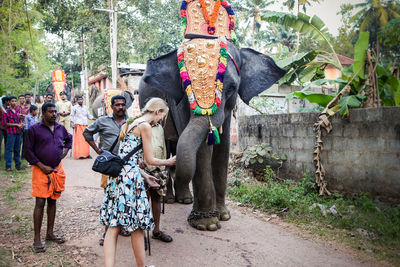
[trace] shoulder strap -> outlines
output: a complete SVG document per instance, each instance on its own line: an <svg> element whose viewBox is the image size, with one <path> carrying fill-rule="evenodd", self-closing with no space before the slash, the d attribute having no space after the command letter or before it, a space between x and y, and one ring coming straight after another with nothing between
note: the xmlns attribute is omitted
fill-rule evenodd
<svg viewBox="0 0 400 267"><path fill-rule="evenodd" d="M129 161L129 158L142 148L142 144L141 144L137 146L122 159L125 163L128 159Z"/></svg>
<svg viewBox="0 0 400 267"><path fill-rule="evenodd" d="M110 150L111 153L114 149L117 143L118 143L119 135L118 135L111 147Z"/></svg>
<svg viewBox="0 0 400 267"><path fill-rule="evenodd" d="M110 149L110 151L111 153L114 149L117 143L118 143L119 135L118 135L116 139L112 145ZM132 130L138 126L138 125L142 123L143 122L139 122L137 125L133 126L133 128L129 130Z"/></svg>

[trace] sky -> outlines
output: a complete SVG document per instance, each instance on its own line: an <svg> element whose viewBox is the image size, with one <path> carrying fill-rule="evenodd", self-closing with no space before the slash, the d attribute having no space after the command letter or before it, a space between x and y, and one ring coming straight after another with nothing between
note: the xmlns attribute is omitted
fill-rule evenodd
<svg viewBox="0 0 400 267"><path fill-rule="evenodd" d="M340 11L340 6L343 4L355 4L360 3L365 1L361 0L324 0L320 3L312 3L312 6L307 6L307 15L311 16L316 15L322 19L325 23L330 33L337 37L338 29L341 25L341 16L336 14ZM282 5L283 0L278 0L275 4L271 5L271 10L278 11L282 11L286 12L288 11L286 7Z"/></svg>

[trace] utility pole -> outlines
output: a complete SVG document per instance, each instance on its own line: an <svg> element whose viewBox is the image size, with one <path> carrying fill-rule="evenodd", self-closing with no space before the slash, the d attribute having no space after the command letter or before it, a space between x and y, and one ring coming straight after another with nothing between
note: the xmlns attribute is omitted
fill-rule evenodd
<svg viewBox="0 0 400 267"><path fill-rule="evenodd" d="M110 0L110 5L109 9L94 8L95 10L109 12L110 24L110 54L111 58L112 76L112 88L117 88L117 56L117 14L123 12L118 12L117 9L117 4L113 5L113 0Z"/></svg>

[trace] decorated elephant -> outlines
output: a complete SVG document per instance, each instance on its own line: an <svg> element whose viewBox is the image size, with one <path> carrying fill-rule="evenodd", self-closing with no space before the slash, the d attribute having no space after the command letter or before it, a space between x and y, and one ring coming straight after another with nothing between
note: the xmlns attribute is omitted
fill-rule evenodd
<svg viewBox="0 0 400 267"><path fill-rule="evenodd" d="M105 93L100 93L94 101L92 105L93 116L96 118L103 116L107 114L106 112ZM128 91L121 91L121 93L120 94L124 96L126 99L126 108L128 109L132 104L134 100L134 97L132 93Z"/></svg>
<svg viewBox="0 0 400 267"><path fill-rule="evenodd" d="M167 124L165 134L167 140L175 135L179 136L177 143L176 177L175 188L176 199L180 202L193 198L189 189L189 182L192 181L194 202L192 211L188 218L189 224L197 229L214 231L221 227L220 221L230 220L230 213L225 204L225 197L230 144L230 128L232 111L235 107L238 95L247 105L254 96L267 89L281 78L285 72L277 66L270 57L248 48L239 49L230 42L217 39L206 41L205 45L199 44L195 40L179 49L147 62L147 66L139 87L139 101L141 108L147 98L156 96L165 99L168 103L172 126ZM211 91L206 90L194 92L196 74L215 63L210 63L214 52L203 58L210 58L210 62L204 62L200 55L196 51L202 45L201 53L205 53L203 47L212 47L212 40L217 48L221 47L220 63L216 77L209 75L218 88L212 91L212 82L210 87ZM191 68L191 62L198 64L198 71L194 66L191 83L183 72ZM179 63L182 59L181 54L184 49L186 65ZM222 79L219 75L221 67L224 71ZM225 64L221 65L223 56L225 56ZM193 53L193 58L189 58L189 53Z"/></svg>

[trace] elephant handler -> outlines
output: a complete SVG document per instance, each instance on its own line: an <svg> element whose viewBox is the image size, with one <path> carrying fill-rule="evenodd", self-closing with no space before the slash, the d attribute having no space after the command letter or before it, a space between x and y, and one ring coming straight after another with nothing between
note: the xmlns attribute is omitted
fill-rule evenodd
<svg viewBox="0 0 400 267"><path fill-rule="evenodd" d="M120 133L121 127L125 122L127 118L126 111L126 98L121 95L114 95L111 100L111 107L113 112L111 115L105 116L99 118L93 123L84 130L83 136L88 144L93 148L96 153L100 155L104 150L109 151L114 141L118 138ZM105 189L106 188L108 176L102 174L100 186ZM94 140L94 134L99 133L100 139L99 148L96 144ZM119 141L111 152L118 155ZM99 244L103 246L106 231L105 231L102 238L99 240Z"/></svg>
<svg viewBox="0 0 400 267"><path fill-rule="evenodd" d="M151 208L153 215L154 222L155 226L152 237L153 239L157 239L164 242L172 242L173 240L171 236L160 230L161 204L161 195L165 195L164 191L166 186L167 181L161 178L166 176L165 166L153 166L146 163L139 166L142 167L151 175L159 179L161 187L159 188L152 188L150 187L147 191L148 196L150 196L151 200ZM152 143L153 153L154 157L161 159L166 159L167 157L164 133L163 127L159 124L152 127Z"/></svg>
<svg viewBox="0 0 400 267"><path fill-rule="evenodd" d="M53 231L56 212L56 200L61 196L61 192L65 190L65 173L61 161L65 157L72 146L72 137L62 125L56 122L57 113L56 106L52 103L45 103L42 107L42 114L43 118L41 122L35 124L28 129L26 140L26 147L25 156L27 160L32 166L32 188L31 195L36 198L36 202L33 215L34 227L34 242L32 246L34 252L45 252L45 246L41 241L40 234L45 204L47 200L47 229L46 240L55 242L59 244L66 242L63 237L55 235Z"/></svg>

